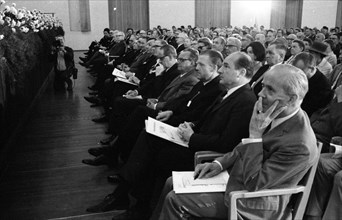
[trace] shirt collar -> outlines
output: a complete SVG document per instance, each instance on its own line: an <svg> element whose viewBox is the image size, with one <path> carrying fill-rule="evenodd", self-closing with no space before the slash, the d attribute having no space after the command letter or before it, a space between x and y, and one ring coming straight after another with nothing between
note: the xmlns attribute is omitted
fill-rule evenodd
<svg viewBox="0 0 342 220"><path fill-rule="evenodd" d="M271 124L271 130L282 123L294 116L299 111L299 107L298 109L289 115L281 118L274 119Z"/></svg>
<svg viewBox="0 0 342 220"><path fill-rule="evenodd" d="M205 85L212 81L214 79L219 75L217 73L213 75L211 79L205 82L203 82L203 85Z"/></svg>
<svg viewBox="0 0 342 220"><path fill-rule="evenodd" d="M227 89L227 93L223 98L223 100L227 98L228 97L237 90L247 84L242 84L244 85L240 85L235 87L228 90Z"/></svg>

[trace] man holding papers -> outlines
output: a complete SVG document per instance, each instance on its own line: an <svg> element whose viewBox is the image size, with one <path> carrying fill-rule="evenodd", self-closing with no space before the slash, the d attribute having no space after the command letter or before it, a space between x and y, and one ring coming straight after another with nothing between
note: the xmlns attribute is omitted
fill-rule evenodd
<svg viewBox="0 0 342 220"><path fill-rule="evenodd" d="M139 137L133 149L127 162L118 175L118 180L119 184L115 191L106 197L103 202L96 206L89 208L88 211L99 212L114 209L123 204L118 201L127 201L129 191L138 201L134 212L127 213L138 216L142 219L149 217L150 205L151 198L154 192L159 195L160 188L157 183L163 184L166 178L171 175L172 170L190 170L193 166L193 160L194 152L201 150L212 150L222 152L229 152L238 144L241 138L248 137L248 127L253 108L256 98L248 83L253 73L252 62L249 56L246 54L238 52L230 55L224 62L223 67L218 71L218 65L222 60L222 54L216 51L210 51L207 53L201 54L198 59L196 68L200 71L215 72L219 71L220 79L220 83L225 87L226 91L211 105L203 116L198 122L190 123L186 122L179 125L179 134L184 141L189 143L188 147L184 147L152 135L142 132Z"/></svg>
<svg viewBox="0 0 342 220"><path fill-rule="evenodd" d="M273 67L266 73L262 82L263 87L259 95L259 99L255 105L249 128L249 138L244 139L234 150L217 159L211 163L199 164L195 169L195 174L200 178L212 177L227 169L230 175L225 193L187 194L176 194L172 191L166 194L170 186L165 186L164 194L165 198L161 209L156 209L153 217L162 220L184 219L184 216L191 216L227 219L229 195L231 191L245 190L253 191L276 188L285 188L297 185L318 156L316 140L307 115L300 107L302 101L308 89L308 82L304 73L298 68L285 64L280 64ZM291 219L291 213L288 206L289 196L273 196L249 199L238 199L237 204L238 214L241 219Z"/></svg>

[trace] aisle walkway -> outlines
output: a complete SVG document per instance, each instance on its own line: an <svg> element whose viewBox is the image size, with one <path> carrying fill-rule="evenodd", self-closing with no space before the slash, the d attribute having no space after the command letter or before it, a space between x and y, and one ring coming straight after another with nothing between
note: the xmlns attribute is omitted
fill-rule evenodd
<svg viewBox="0 0 342 220"><path fill-rule="evenodd" d="M106 176L112 173L106 166L93 167L82 164L81 159L91 157L87 152L88 148L97 146L97 142L104 137L105 125L95 123L89 120L100 113L100 108L90 108L88 103L82 98L89 93L87 86L92 84L94 79L88 74L84 68L77 64L79 75L73 92L55 92L51 85L42 96L23 132L17 139L15 156L11 156L10 163L6 173L0 184L0 219L51 219L55 218L70 219L110 219L115 213L89 214L85 210L88 206L96 204L107 194L111 192L114 186L107 183ZM75 53L75 61L77 62L81 53Z"/></svg>

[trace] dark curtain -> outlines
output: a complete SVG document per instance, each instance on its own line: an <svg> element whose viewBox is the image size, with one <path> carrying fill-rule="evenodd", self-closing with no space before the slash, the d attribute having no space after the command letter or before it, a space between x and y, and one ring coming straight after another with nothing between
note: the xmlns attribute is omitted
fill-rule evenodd
<svg viewBox="0 0 342 220"><path fill-rule="evenodd" d="M139 29L143 29L145 30L149 28L149 5L148 0L108 0L109 16L109 24L111 29L124 30L128 28Z"/></svg>
<svg viewBox="0 0 342 220"><path fill-rule="evenodd" d="M231 15L231 0L195 0L195 26L202 27L220 27L229 26L231 21L230 17Z"/></svg>

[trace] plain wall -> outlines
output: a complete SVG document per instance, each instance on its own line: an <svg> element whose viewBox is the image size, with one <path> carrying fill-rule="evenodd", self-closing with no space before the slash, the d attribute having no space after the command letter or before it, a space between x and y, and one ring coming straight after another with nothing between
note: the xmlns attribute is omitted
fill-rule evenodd
<svg viewBox="0 0 342 220"><path fill-rule="evenodd" d="M316 27L320 29L321 29L322 26L335 27L336 20L337 6L337 0L324 0L320 1L314 0L304 0L303 7L302 23L302 27L306 26L311 27Z"/></svg>
<svg viewBox="0 0 342 220"><path fill-rule="evenodd" d="M65 34L65 44L71 47L75 50L82 50L87 49L92 40L99 40L103 35L103 28L109 27L108 10L108 0L89 0L90 8L91 30L90 32L70 31L69 14L69 5L68 0L55 0L51 1L37 0L32 0L28 1L22 0L14 0L16 1L7 0L5 5L10 5L13 3L17 4L16 8L22 8L24 7L30 10L37 9L44 13L55 13L55 17L57 17L62 21Z"/></svg>
<svg viewBox="0 0 342 220"><path fill-rule="evenodd" d="M190 25L193 27L195 23L195 0L149 0L149 6L150 28L156 27L160 25L163 27L170 28L174 25L177 27L183 25L185 26Z"/></svg>
<svg viewBox="0 0 342 220"><path fill-rule="evenodd" d="M243 0L232 0L231 5L231 24L234 28L236 26L241 27L244 25L248 26L246 27L252 27L255 23L259 26L264 25L264 27L268 28L270 27L271 11L271 1L255 1L249 0L251 1Z"/></svg>
<svg viewBox="0 0 342 220"><path fill-rule="evenodd" d="M77 50L82 50L87 49L91 41L98 40L102 37L102 32L104 28L109 26L108 5L108 0L90 0L91 32L70 31L69 18L69 7L68 0L55 0L51 1L37 0L7 0L5 5L9 5L14 2L17 4L17 8L25 7L31 10L36 9L48 13L54 13L63 23L65 33L66 44ZM195 0L149 0L149 24L151 28L160 25L169 28L173 25L177 26L186 25L190 25L194 26L195 22ZM320 28L324 25L331 27L335 26L336 13L337 9L337 0L304 0L303 7L303 11L302 26L316 27ZM241 25L253 26L256 21L259 26L262 25L269 28L270 22L270 16L271 12L260 8L256 8L256 1L251 2L246 0L232 0L231 19L232 26L243 26ZM246 10L246 5L253 5L252 9Z"/></svg>

